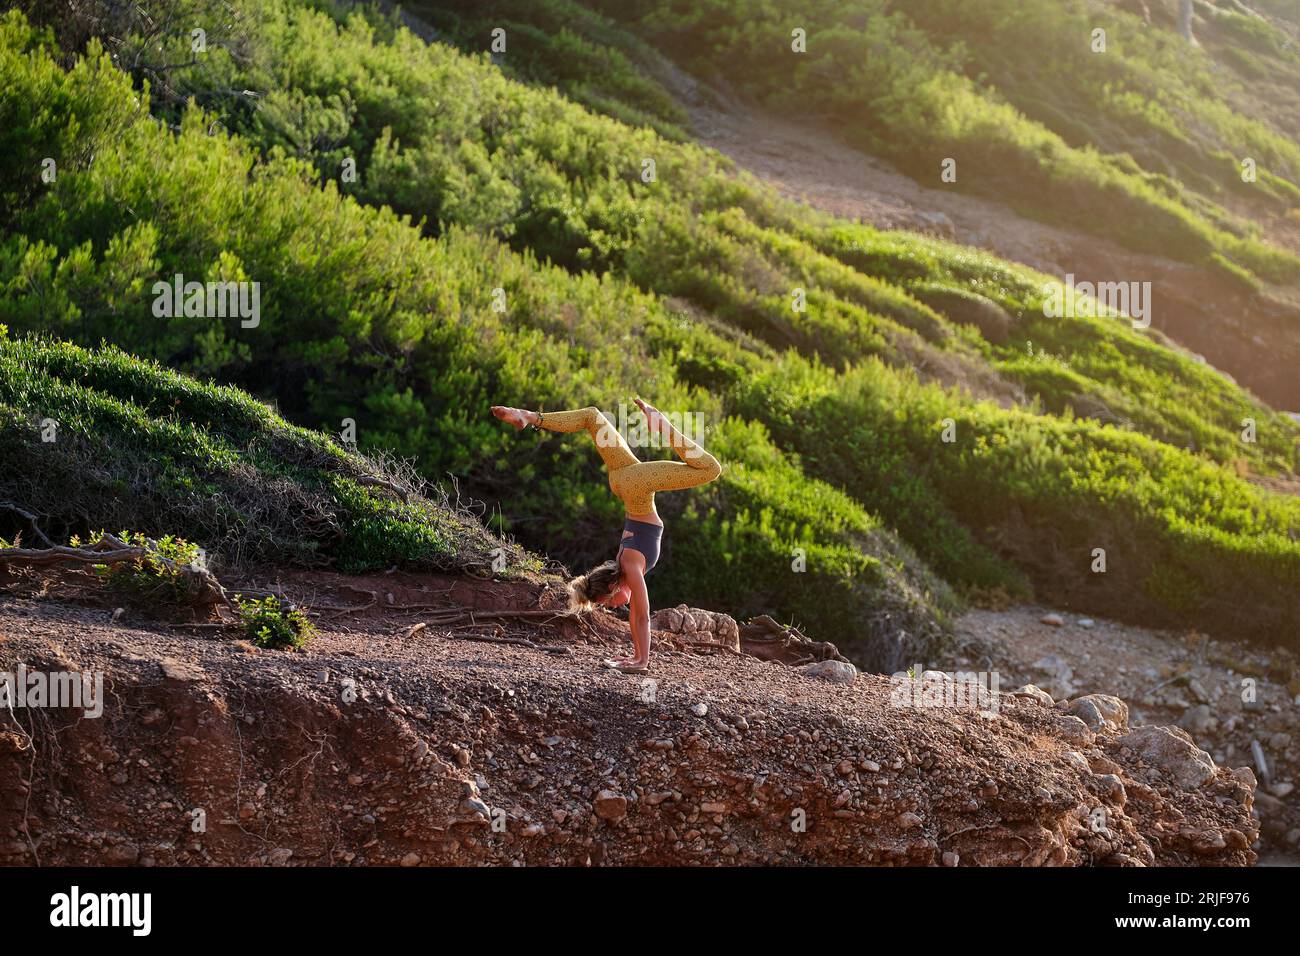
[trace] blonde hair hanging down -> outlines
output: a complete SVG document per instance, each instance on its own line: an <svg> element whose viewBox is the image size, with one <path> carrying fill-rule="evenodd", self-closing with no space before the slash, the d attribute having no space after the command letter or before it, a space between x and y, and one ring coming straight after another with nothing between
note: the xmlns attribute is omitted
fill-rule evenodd
<svg viewBox="0 0 1300 956"><path fill-rule="evenodd" d="M574 609L595 607L597 601L613 592L618 585L621 577L621 571L616 561L608 560L584 574L573 579L568 584L570 599L570 607Z"/></svg>

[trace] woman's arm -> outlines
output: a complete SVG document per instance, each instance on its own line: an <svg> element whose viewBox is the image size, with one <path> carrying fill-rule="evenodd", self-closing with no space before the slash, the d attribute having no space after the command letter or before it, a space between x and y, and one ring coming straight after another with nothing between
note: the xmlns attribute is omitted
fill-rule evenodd
<svg viewBox="0 0 1300 956"><path fill-rule="evenodd" d="M629 622L634 648L634 659L641 663L648 662L650 647L650 614L648 592L644 576L644 557L635 552L624 551L620 563L624 572L623 576L630 590L629 613Z"/></svg>

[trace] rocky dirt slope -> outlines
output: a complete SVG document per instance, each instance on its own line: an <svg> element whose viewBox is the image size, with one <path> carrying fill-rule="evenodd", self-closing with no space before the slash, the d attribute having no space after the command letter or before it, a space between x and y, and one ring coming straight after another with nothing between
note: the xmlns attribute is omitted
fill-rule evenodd
<svg viewBox="0 0 1300 956"><path fill-rule="evenodd" d="M1002 610L975 610L958 620L957 631L964 659L981 668L996 668L1010 684L1033 683L1060 700L1098 692L1116 695L1129 702L1133 723L1173 724L1182 728L1222 766L1250 765L1261 782L1255 801L1264 848L1269 855L1286 854L1293 865L1300 862L1300 808L1294 783L1300 772L1300 664L1286 648L1262 648L1210 638L1199 633L1152 630L1106 620L1050 612L1048 608L1025 606Z"/></svg>
<svg viewBox="0 0 1300 956"><path fill-rule="evenodd" d="M832 658L800 667L720 650L707 656L678 649L663 634L650 677L623 676L598 664L625 641L626 625L608 612L556 622L414 630L425 604L485 608L557 607L560 596L540 585L396 575L363 581L318 575L278 581L284 592L334 606L361 605L357 595L381 595L376 605L360 612L318 613L323 631L304 653L259 651L222 629L188 629L34 595L8 597L0 607L0 671L27 667L103 672L107 702L98 720L69 711L18 709L0 715L0 862L7 864L598 864L1248 865L1254 861L1253 774L1217 768L1180 730L1127 728L1123 704L1104 698L1053 707L1032 694L985 701L997 710L902 705L888 677L852 673Z"/></svg>

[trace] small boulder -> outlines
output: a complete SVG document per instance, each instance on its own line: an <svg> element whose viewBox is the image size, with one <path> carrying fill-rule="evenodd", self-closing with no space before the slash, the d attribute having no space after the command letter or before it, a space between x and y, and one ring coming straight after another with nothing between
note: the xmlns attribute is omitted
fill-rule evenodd
<svg viewBox="0 0 1300 956"><path fill-rule="evenodd" d="M1091 768L1084 756L1077 751L1067 751L1064 755L1065 761L1081 773L1092 774Z"/></svg>
<svg viewBox="0 0 1300 956"><path fill-rule="evenodd" d="M1127 793L1121 778L1114 774L1100 774L1095 777L1098 788L1105 799L1111 804L1122 806L1127 802Z"/></svg>
<svg viewBox="0 0 1300 956"><path fill-rule="evenodd" d="M740 638L738 622L732 616L719 613L716 618L716 631L723 642L739 651L740 647Z"/></svg>
<svg viewBox="0 0 1300 956"><path fill-rule="evenodd" d="M1122 731L1127 729L1129 716L1127 704L1119 698L1111 695L1093 694L1079 697L1072 701L1066 711L1069 715L1080 718L1093 732L1100 732L1104 730Z"/></svg>
<svg viewBox="0 0 1300 956"><path fill-rule="evenodd" d="M1154 767L1181 789L1194 789L1214 778L1217 769L1210 755L1196 746L1191 737L1180 728L1160 726L1138 727L1116 740L1118 744L1134 752L1143 762Z"/></svg>
<svg viewBox="0 0 1300 956"><path fill-rule="evenodd" d="M835 683L852 684L858 672L853 664L841 661L831 660L824 660L801 666L797 669L807 676L821 678Z"/></svg>
<svg viewBox="0 0 1300 956"><path fill-rule="evenodd" d="M628 802L626 797L612 790L604 789L597 794L594 803L594 809L597 816L602 819L612 821L620 819L626 815Z"/></svg>
<svg viewBox="0 0 1300 956"><path fill-rule="evenodd" d="M1056 727L1058 735L1067 742L1077 747L1086 747L1091 746L1094 740L1094 732L1080 719L1070 715L1060 715L1057 720Z"/></svg>
<svg viewBox="0 0 1300 956"><path fill-rule="evenodd" d="M491 817L491 810L485 803L476 797L472 796L467 796L461 800L460 806L461 811L470 814L475 822L488 822Z"/></svg>
<svg viewBox="0 0 1300 956"><path fill-rule="evenodd" d="M1247 766L1242 766L1234 769L1230 772L1232 777L1239 782L1246 785L1253 790L1257 787L1258 783L1256 776L1253 770Z"/></svg>
<svg viewBox="0 0 1300 956"><path fill-rule="evenodd" d="M684 616L683 611L686 606L682 605L677 608L667 608L657 611L652 617L652 626L656 629L679 633L683 629Z"/></svg>
<svg viewBox="0 0 1300 956"><path fill-rule="evenodd" d="M1054 703L1052 696L1047 692L1033 684L1027 684L1016 690L1011 692L1012 696L1029 698L1037 700L1047 706L1052 706Z"/></svg>
<svg viewBox="0 0 1300 956"><path fill-rule="evenodd" d="M105 854L105 862L111 865L136 864L140 857L140 851L138 846L128 843L123 843L110 846Z"/></svg>

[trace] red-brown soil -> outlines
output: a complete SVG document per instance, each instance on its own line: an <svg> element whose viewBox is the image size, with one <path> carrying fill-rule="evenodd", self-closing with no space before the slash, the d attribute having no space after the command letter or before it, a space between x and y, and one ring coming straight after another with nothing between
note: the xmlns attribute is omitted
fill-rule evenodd
<svg viewBox="0 0 1300 956"><path fill-rule="evenodd" d="M607 611L550 624L528 621L474 628L411 628L428 609L404 610L411 603L518 609L559 607L560 596L539 583L503 583L463 577L383 575L360 579L318 574L256 579L314 605L322 633L302 652L257 651L230 630L181 628L139 614L59 600L59 591L12 590L0 606L0 671L27 667L103 672L107 701L97 720L69 710L16 709L0 717L0 864L555 864L1250 865L1256 833L1251 774L1218 769L1203 785L1187 789L1120 743L1122 731L1087 732L1078 721L1033 698L1003 695L997 712L898 705L888 677L864 674L843 685L741 654L696 656L659 641L649 678L607 671L600 659L625 648L626 624ZM467 640L472 634L530 639L532 647ZM206 814L206 832L194 832L195 809ZM377 603L359 615L337 609L369 603Z"/></svg>

